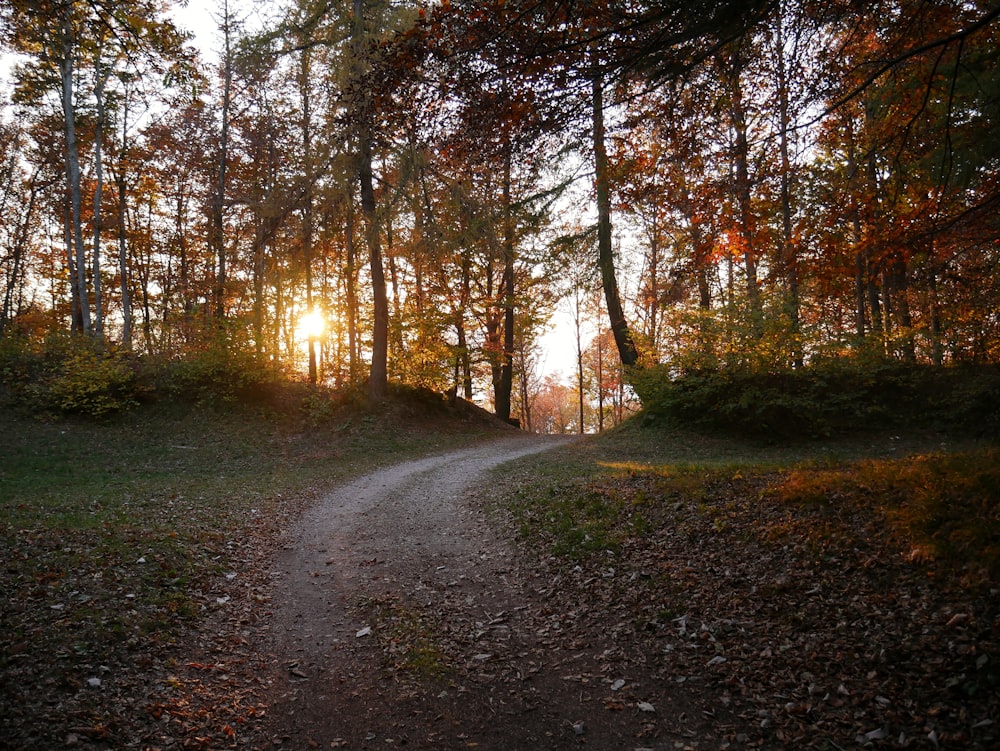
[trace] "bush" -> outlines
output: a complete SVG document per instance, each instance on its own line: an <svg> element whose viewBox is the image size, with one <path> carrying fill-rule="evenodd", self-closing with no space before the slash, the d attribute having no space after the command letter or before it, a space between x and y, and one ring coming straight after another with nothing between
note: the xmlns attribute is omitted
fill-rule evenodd
<svg viewBox="0 0 1000 751"><path fill-rule="evenodd" d="M972 368L938 368L889 362L863 363L847 360L823 362L803 369L774 372L755 372L744 370L699 370L674 377L665 367L647 369L635 375L634 384L647 414L688 425L760 437L779 438L821 437L874 429L922 428L982 437L1000 437L1000 369L996 366Z"/></svg>
<svg viewBox="0 0 1000 751"><path fill-rule="evenodd" d="M46 339L36 346L23 339L4 339L0 352L0 376L8 402L26 407L32 411L82 415L100 417L132 407L136 404L141 390L134 365L128 354L99 342L80 337L57 335Z"/></svg>
<svg viewBox="0 0 1000 751"><path fill-rule="evenodd" d="M114 353L100 353L92 349L81 349L69 356L62 364L62 368L46 383L39 385L37 391L40 403L68 414L78 414L99 417L137 405L137 380L133 368L124 358Z"/></svg>
<svg viewBox="0 0 1000 751"><path fill-rule="evenodd" d="M167 360L148 360L144 366L145 375L155 396L168 401L207 405L238 402L261 403L273 399L285 377L278 368L261 363L254 358L238 351L231 351L222 345L187 354L182 358Z"/></svg>

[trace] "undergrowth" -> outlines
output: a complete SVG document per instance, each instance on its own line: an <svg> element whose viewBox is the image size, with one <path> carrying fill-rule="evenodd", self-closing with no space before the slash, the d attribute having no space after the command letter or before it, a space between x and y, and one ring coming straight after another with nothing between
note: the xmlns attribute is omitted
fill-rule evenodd
<svg viewBox="0 0 1000 751"><path fill-rule="evenodd" d="M949 434L993 438L1000 438L1000 366L937 367L886 361L864 362L837 359L796 370L765 371L729 370L702 370L677 374L664 367L646 369L636 374L634 384L642 399L647 420L663 419L674 424L763 439L792 440L877 431L925 429Z"/></svg>

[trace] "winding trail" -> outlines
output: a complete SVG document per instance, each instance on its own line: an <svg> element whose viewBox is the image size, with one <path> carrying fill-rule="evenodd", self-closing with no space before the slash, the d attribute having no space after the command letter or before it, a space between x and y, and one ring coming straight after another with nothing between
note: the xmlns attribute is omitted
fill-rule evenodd
<svg viewBox="0 0 1000 751"><path fill-rule="evenodd" d="M515 608L526 584L513 573L510 547L494 535L483 516L463 501L467 493L494 467L560 445L560 439L530 437L522 434L483 445L405 463L374 472L331 493L303 516L275 565L268 650L273 656L268 734L276 745L286 748L385 748L400 744L413 748L489 747L489 742L468 741L470 727L480 723L479 735L492 732L480 704L494 705L491 697L470 698L465 687L444 681L418 687L386 670L386 650L406 634L387 633L393 618L371 618L364 605L390 606L402 599L412 607L431 608L449 598L462 597L464 609L489 622L491 614ZM505 630L500 639L511 648L515 639ZM471 659L486 660L481 653Z"/></svg>

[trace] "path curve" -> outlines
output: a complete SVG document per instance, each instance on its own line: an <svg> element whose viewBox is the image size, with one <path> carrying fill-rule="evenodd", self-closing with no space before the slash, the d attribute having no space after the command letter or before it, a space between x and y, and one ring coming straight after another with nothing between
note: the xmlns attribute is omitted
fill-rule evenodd
<svg viewBox="0 0 1000 751"><path fill-rule="evenodd" d="M412 602L432 604L435 597L462 595L470 606L486 614L523 582L510 582L512 551L493 532L481 513L464 502L465 495L496 466L563 444L562 440L521 435L381 469L332 492L301 518L272 570L273 596L267 649L272 655L268 733L274 745L287 748L384 748L403 743L412 748L454 747L464 739L464 717L448 717L447 687L433 697L407 696L407 688L386 677L383 652L387 635L376 632L358 605L383 598L403 597Z"/></svg>

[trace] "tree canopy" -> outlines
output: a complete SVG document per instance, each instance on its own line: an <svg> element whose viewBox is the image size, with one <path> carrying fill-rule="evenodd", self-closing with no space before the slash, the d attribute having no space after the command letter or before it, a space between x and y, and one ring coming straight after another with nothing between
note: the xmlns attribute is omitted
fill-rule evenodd
<svg viewBox="0 0 1000 751"><path fill-rule="evenodd" d="M207 352L240 355L337 386L366 380L375 401L395 379L487 403L502 417L530 425L532 405L553 388L540 368L539 338L575 267L596 269L604 296L593 326L592 364L565 363L599 406L590 427L604 423L604 400L639 369L662 364L673 375L705 369L781 370L841 356L946 364L1000 360L1000 137L1000 5L946 0L728 0L724 2L640 2L553 0L465 0L426 2L292 0L263 25L250 26L239 3L219 0L213 10L221 51L195 50L165 0L51 0L42 3L0 2L0 37L12 67L0 129L0 338L39 344L53 332L70 331L148 357L177 360Z"/></svg>

